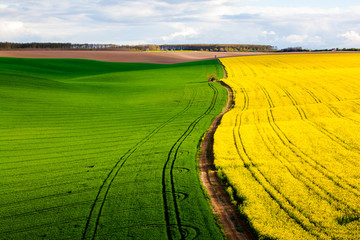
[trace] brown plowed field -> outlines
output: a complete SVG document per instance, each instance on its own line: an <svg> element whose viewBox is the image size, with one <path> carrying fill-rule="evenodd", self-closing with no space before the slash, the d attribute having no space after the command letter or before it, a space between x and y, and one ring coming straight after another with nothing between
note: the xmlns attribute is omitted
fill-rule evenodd
<svg viewBox="0 0 360 240"><path fill-rule="evenodd" d="M244 56L265 54L267 53L247 52L146 52L124 51L88 51L54 50L11 50L9 51L0 51L0 57L8 57L31 58L57 58L88 59L113 62L134 62L151 63L168 64L186 62L204 60L214 59L215 57L219 58L237 56Z"/></svg>

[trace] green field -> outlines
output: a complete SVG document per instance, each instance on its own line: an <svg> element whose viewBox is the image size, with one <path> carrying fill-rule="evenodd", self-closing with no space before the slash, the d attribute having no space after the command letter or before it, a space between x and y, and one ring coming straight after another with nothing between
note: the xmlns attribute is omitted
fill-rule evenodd
<svg viewBox="0 0 360 240"><path fill-rule="evenodd" d="M216 73L221 77L223 71L216 60L169 65L100 62L88 60L32 59L0 58L0 239L193 239L219 239L223 237L215 221L199 181L197 166L197 154L199 141L214 117L220 113L227 99L227 91L217 83L208 83L206 74Z"/></svg>

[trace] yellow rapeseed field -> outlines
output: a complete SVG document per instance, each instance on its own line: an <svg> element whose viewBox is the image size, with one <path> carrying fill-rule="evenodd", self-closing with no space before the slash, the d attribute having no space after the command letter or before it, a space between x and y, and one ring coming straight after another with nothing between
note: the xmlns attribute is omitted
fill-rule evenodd
<svg viewBox="0 0 360 240"><path fill-rule="evenodd" d="M225 176L230 185L229 192L233 192L238 200L240 210L248 219L252 227L258 232L260 239L360 239L360 61L360 53L334 53L332 54L303 54L241 57L221 59L228 73L228 78L222 80L233 89L235 105L233 109L225 114L218 129L215 134L214 145L215 163L221 176Z"/></svg>

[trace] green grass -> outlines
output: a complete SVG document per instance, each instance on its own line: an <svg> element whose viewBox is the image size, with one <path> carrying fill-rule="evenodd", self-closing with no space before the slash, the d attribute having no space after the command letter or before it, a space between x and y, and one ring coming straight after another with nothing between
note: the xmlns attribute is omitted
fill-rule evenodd
<svg viewBox="0 0 360 240"><path fill-rule="evenodd" d="M227 99L227 91L217 83L207 83L207 74L223 75L221 68L216 60L169 65L100 62L88 60L33 59L0 58L0 239L179 239L183 238L218 239L222 238L201 187L197 171L196 158L198 142L215 116L219 114Z"/></svg>

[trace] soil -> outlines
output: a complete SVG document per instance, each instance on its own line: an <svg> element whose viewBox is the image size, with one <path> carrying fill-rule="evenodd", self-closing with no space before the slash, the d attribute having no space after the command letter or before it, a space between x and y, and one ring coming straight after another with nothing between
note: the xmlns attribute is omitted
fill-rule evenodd
<svg viewBox="0 0 360 240"><path fill-rule="evenodd" d="M83 59L88 59L101 61L118 62L136 62L147 63L170 64L203 60L208 60L216 58L243 56L266 55L291 54L303 54L330 53L328 52L304 52L296 53L252 52L203 52L199 51L179 52L156 52L130 51L92 50L94 51L86 50L50 50L44 49L40 50L28 49L26 50L0 50L0 57L36 58L60 58ZM339 51L331 53L341 53Z"/></svg>
<svg viewBox="0 0 360 240"><path fill-rule="evenodd" d="M77 50L78 51L70 50L7 50L5 51L0 51L0 57L36 58L60 58L83 59L87 59L114 62L135 62L148 63L169 64L212 59L217 58L241 56L258 55L265 53L249 52L179 52L147 52L125 51L99 51Z"/></svg>
<svg viewBox="0 0 360 240"><path fill-rule="evenodd" d="M214 155L213 150L214 134L221 121L222 116L233 107L233 93L230 87L225 84L226 83L221 82L223 86L227 89L229 98L227 105L219 116L214 120L203 141L201 144L201 150L199 166L200 168L201 179L209 195L213 207L213 211L219 218L219 222L224 228L225 233L228 239L247 240L251 240L256 239L252 233L248 224L240 215L231 202L229 197L220 179L218 178L216 169L214 165Z"/></svg>

